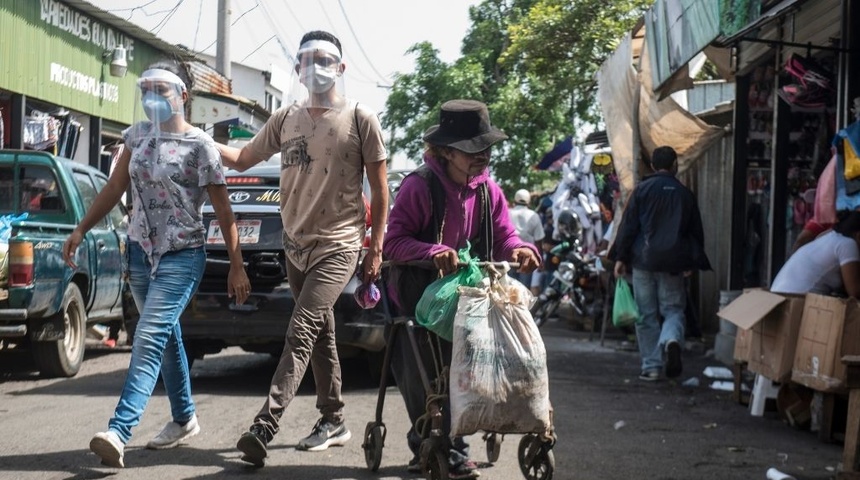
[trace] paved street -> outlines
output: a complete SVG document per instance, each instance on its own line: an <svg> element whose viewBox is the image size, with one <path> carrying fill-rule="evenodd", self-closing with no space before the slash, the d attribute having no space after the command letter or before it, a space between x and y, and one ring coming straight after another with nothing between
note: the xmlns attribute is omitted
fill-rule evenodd
<svg viewBox="0 0 860 480"><path fill-rule="evenodd" d="M257 471L242 464L234 443L261 404L275 362L267 356L249 354L233 349L197 362L193 368L193 386L203 432L180 449L150 452L143 447L169 417L166 397L158 390L125 453L126 470L104 469L86 447L92 434L104 428L119 394L129 356L128 349L91 349L81 373L72 379L40 379L27 372L24 360L4 353L0 359L0 479L203 479L211 478L380 479L419 478L406 473L405 416L402 401L394 388L389 388L384 418L389 430L380 470L373 474L365 466L360 437L376 406L376 388L369 383L366 366L356 360L345 364L347 416L354 437L346 446L319 453L297 452L293 447L316 420L312 384L308 378L285 416L281 433L274 439L268 465ZM821 443L813 433L795 430L780 420L774 411L761 418L749 416L745 407L731 401L729 393L710 389L701 371L716 364L699 353L685 352L685 371L681 381L697 376L701 386L685 387L676 382L645 383L638 380L638 354L618 348L620 338L613 337L602 347L583 333L570 330L564 322L551 321L543 329L549 355L552 398L559 441L553 450L556 462L555 479L764 479L768 467L776 467L800 480L831 479L841 458L842 445ZM481 479L521 479L515 453L519 436L506 436L498 464L483 467ZM471 438L475 460L486 461L485 447L479 435Z"/></svg>

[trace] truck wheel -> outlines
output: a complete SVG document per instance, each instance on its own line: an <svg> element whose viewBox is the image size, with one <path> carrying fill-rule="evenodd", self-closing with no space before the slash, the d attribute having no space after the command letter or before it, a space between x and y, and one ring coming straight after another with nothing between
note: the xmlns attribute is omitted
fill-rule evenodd
<svg viewBox="0 0 860 480"><path fill-rule="evenodd" d="M33 350L34 360L43 376L52 377L71 377L77 374L83 361L86 335L86 312L83 297L77 285L72 283L67 286L63 299L62 310L58 315L63 315L64 331L64 339L55 341L33 343Z"/></svg>

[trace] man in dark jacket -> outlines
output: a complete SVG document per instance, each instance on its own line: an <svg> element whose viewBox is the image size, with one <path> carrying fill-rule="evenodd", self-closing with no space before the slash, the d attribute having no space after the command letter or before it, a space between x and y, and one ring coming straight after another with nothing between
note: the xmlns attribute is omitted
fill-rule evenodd
<svg viewBox="0 0 860 480"><path fill-rule="evenodd" d="M641 361L640 379L650 381L659 379L661 369L665 364L665 375L669 378L677 377L682 373L681 351L684 338L686 293L685 278L695 270L711 270L710 264L704 251L704 236L700 212L694 194L675 177L677 166L677 155L673 148L663 145L653 152L651 165L655 173L642 180L632 193L620 225L610 256L615 262L615 274L618 278L626 273L628 266L632 267L633 292L641 315L636 329Z"/></svg>

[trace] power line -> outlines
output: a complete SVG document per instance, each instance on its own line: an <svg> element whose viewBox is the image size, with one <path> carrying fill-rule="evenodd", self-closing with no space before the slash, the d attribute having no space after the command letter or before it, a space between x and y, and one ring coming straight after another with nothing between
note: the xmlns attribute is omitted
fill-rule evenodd
<svg viewBox="0 0 860 480"><path fill-rule="evenodd" d="M239 16L236 20L231 23L231 26L235 25L240 19L248 13L260 6L259 1L260 0L257 0L257 2L255 6L247 10L240 15Z"/></svg>
<svg viewBox="0 0 860 480"><path fill-rule="evenodd" d="M290 52L282 38L279 25L274 23L273 18L274 18L264 0L262 4L264 12L264 16L277 37L278 43L282 51L290 62L296 63L297 61L294 55ZM295 15L289 7L289 5L286 1L285 4L294 18L298 22Z"/></svg>
<svg viewBox="0 0 860 480"><path fill-rule="evenodd" d="M130 12L128 17L126 20L130 20L135 10L141 9L146 17L151 15L147 14L143 8L156 2L158 0L151 0L143 5L129 8L117 9L111 9L104 11L112 13L115 12L123 12L127 11Z"/></svg>
<svg viewBox="0 0 860 480"><path fill-rule="evenodd" d="M177 11L180 5L182 4L182 0L178 0L174 7L168 11L167 15L152 28L153 33L156 35L158 34Z"/></svg>
<svg viewBox="0 0 860 480"><path fill-rule="evenodd" d="M199 32L201 21L203 6L203 0L200 0L199 5L197 20L197 24L196 26L192 49L196 50L197 40Z"/></svg>
<svg viewBox="0 0 860 480"><path fill-rule="evenodd" d="M343 5L342 0L338 0L338 4L340 8L348 27L353 37L356 41L358 47L364 57L367 61L371 68L384 82L388 82L388 79L377 70L363 48L360 41L353 28Z"/></svg>
<svg viewBox="0 0 860 480"><path fill-rule="evenodd" d="M261 48L267 43L273 39L277 39L277 34L275 34L270 37L262 43L256 48L243 58L240 62L240 63L245 61L245 60L256 52Z"/></svg>
<svg viewBox="0 0 860 480"><path fill-rule="evenodd" d="M282 51L291 62L297 63L295 56L287 49L281 29L281 24L275 24L272 19L276 18L270 9L265 0L262 0L261 4L265 13L266 19L277 36L278 43ZM376 83L376 80L367 75L356 66L349 65L356 68L350 68L350 71L364 79L355 79L361 83ZM308 31L293 10L288 2L281 3L286 7L290 15L303 32ZM332 33L337 35L331 20L324 8L320 5L331 26Z"/></svg>
<svg viewBox="0 0 860 480"><path fill-rule="evenodd" d="M330 28L330 32L339 38L344 38L344 36L338 32L336 27L330 16L329 16L325 7L322 0L316 0L325 17L328 21ZM350 64L358 75L364 79L364 83L374 83L377 81L358 67L358 62L354 64Z"/></svg>

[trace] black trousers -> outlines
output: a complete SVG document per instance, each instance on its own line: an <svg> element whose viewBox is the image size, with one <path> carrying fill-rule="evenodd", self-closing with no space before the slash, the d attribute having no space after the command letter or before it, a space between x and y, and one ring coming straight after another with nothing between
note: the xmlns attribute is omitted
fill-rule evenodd
<svg viewBox="0 0 860 480"><path fill-rule="evenodd" d="M402 324L397 326L389 325L387 329L396 328L393 344L388 346L391 350L390 367L405 404L411 423L411 427L407 434L408 445L414 456L418 454L422 438L420 432L415 427L420 418L427 412L427 403L428 393L425 389L413 348L408 336L407 329L413 331L419 351L419 355L432 386L437 376L437 368L434 364L432 352L437 351L432 346L431 338L440 342L442 365L450 365L452 354L452 344L439 338L433 333L418 325L409 326ZM467 460L469 447L461 436L452 440L449 455L449 465L455 468ZM443 428L445 437L449 437L451 426L450 405L446 398L443 407Z"/></svg>

